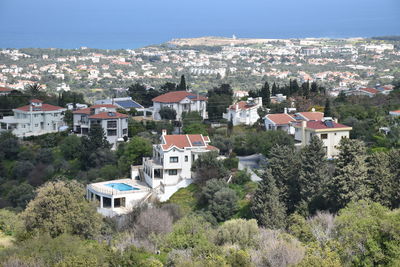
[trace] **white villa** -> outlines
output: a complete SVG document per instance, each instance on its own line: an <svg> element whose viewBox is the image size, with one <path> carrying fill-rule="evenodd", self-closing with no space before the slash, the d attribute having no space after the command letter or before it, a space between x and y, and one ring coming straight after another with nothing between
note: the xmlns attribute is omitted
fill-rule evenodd
<svg viewBox="0 0 400 267"><path fill-rule="evenodd" d="M32 99L28 105L13 109L14 115L12 116L6 116L0 119L1 131L7 130L12 131L12 133L19 137L30 136L35 136L50 133L58 132L61 126L64 126L64 112L68 109L44 103L40 100L36 99Z"/></svg>
<svg viewBox="0 0 400 267"><path fill-rule="evenodd" d="M98 211L106 216L113 216L123 214L129 212L136 205L146 200L151 196L156 197L161 201L166 201L179 189L187 186L193 181L191 171L192 163L203 153L211 151L218 151L218 149L210 145L210 139L206 136L196 134L190 135L167 135L164 129L161 139L161 143L153 146L153 158L143 158L143 163L139 166L132 166L131 171L131 179L122 179L90 184L87 187L87 198L93 200L97 199L100 203Z"/></svg>
<svg viewBox="0 0 400 267"><path fill-rule="evenodd" d="M128 136L128 115L116 112L117 106L112 105L108 104L101 104L99 105L95 105L88 108L80 109L73 112L73 131L79 136L88 134L91 126L94 124L100 124L105 132L106 138L109 143L113 145L113 149L115 149L117 142L123 142Z"/></svg>
<svg viewBox="0 0 400 267"><path fill-rule="evenodd" d="M222 117L227 120L232 122L234 126L242 124L248 125L252 125L258 121L259 117L257 110L262 106L262 97L258 97L254 99L252 98L248 98L247 101L241 101L234 104L228 107L226 113L223 113Z"/></svg>
<svg viewBox="0 0 400 267"><path fill-rule="evenodd" d="M166 107L171 108L175 110L177 114L176 116L176 120L182 120L182 112L189 112L194 111L199 112L203 119L207 119L207 115L206 108L207 98L185 91L174 91L159 96L152 99L153 103L152 111L154 120L161 120L161 116L160 116L159 112L161 108Z"/></svg>
<svg viewBox="0 0 400 267"><path fill-rule="evenodd" d="M295 129L295 140L299 142L300 146L302 147L310 143L311 138L315 135L319 137L323 142L326 153L326 157L329 159L336 157L339 153L338 147L339 143L342 138L349 138L350 131L353 129L351 127L341 124L329 117L326 117L321 120L315 121L306 121L304 120L294 125Z"/></svg>
<svg viewBox="0 0 400 267"><path fill-rule="evenodd" d="M267 114L264 118L264 122L265 128L267 131L274 130L281 130L293 135L294 135L295 131L293 125L292 127L292 123L296 121L295 117L286 113L280 113L278 114Z"/></svg>

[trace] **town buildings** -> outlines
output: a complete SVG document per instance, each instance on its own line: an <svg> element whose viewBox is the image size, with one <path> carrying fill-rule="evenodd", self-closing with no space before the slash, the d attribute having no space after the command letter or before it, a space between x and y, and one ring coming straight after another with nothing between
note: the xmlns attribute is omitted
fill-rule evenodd
<svg viewBox="0 0 400 267"><path fill-rule="evenodd" d="M176 120L182 120L182 113L186 112L190 112L197 111L203 119L207 119L207 115L206 108L207 98L203 97L198 94L194 94L186 91L174 91L158 96L153 99L153 105L152 109L153 115L154 120L161 120L161 117L159 113L162 108L170 108L176 110Z"/></svg>
<svg viewBox="0 0 400 267"><path fill-rule="evenodd" d="M61 126L64 126L64 113L67 109L61 107L43 103L41 100L35 99L31 99L28 105L13 109L14 116L6 116L1 119L0 118L1 130L9 130L18 137L31 136L35 136L59 131Z"/></svg>
<svg viewBox="0 0 400 267"><path fill-rule="evenodd" d="M252 98L248 98L247 101L241 101L234 104L228 107L226 113L223 113L223 118L227 120L232 122L234 126L242 124L247 125L252 125L258 121L259 117L257 110L262 106L262 97L258 97L254 99Z"/></svg>
<svg viewBox="0 0 400 267"><path fill-rule="evenodd" d="M115 149L117 142L122 142L128 139L128 115L116 112L117 106L109 104L101 104L99 105L95 105L88 108L73 111L73 131L78 135L87 135L92 127L96 124L101 126L104 131L106 138L109 143L113 145L113 149Z"/></svg>
<svg viewBox="0 0 400 267"><path fill-rule="evenodd" d="M193 180L191 169L193 163L201 154L213 151L218 151L218 149L210 145L210 139L206 136L200 134L186 135L168 135L164 129L163 131L160 144L153 145L153 154L152 158L143 158L142 165L131 167L131 179L122 179L90 184L87 187L87 198L93 200L97 200L101 203L97 210L105 216L113 216L123 214L132 210L132 208L152 196L157 198L161 201L165 201L180 188L188 186Z"/></svg>

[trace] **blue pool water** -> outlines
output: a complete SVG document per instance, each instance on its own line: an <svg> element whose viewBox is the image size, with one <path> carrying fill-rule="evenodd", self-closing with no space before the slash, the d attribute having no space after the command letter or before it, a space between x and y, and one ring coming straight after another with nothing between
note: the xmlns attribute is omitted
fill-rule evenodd
<svg viewBox="0 0 400 267"><path fill-rule="evenodd" d="M140 190L139 188L130 186L130 185L123 183L108 183L110 184L106 184L104 185L115 189L116 189L120 191L127 191L136 190Z"/></svg>

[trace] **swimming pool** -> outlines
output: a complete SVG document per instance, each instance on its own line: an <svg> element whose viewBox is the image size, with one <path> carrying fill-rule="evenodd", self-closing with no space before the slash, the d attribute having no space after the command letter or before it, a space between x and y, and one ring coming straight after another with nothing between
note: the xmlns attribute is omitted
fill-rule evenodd
<svg viewBox="0 0 400 267"><path fill-rule="evenodd" d="M104 185L115 189L116 189L120 191L127 191L136 190L140 190L139 188L130 186L130 185L123 183L109 183Z"/></svg>

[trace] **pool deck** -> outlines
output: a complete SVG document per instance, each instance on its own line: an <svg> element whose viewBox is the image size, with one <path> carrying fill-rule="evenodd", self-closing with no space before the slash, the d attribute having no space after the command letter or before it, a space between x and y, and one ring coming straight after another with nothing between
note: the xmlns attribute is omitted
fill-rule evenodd
<svg viewBox="0 0 400 267"><path fill-rule="evenodd" d="M122 179L105 181L96 183L89 184L87 188L100 194L112 196L136 193L142 193L151 190L149 186L145 183L137 180L133 180L128 178L124 179ZM139 188L139 190L131 190L121 191L115 188L105 185L110 183L123 183L136 188Z"/></svg>

